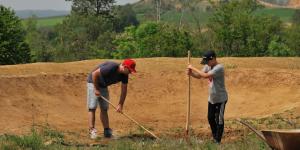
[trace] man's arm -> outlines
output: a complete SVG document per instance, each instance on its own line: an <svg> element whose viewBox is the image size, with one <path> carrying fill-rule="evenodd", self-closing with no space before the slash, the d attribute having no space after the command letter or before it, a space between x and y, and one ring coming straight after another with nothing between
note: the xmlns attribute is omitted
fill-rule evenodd
<svg viewBox="0 0 300 150"><path fill-rule="evenodd" d="M118 112L122 112L123 106L124 103L127 95L127 84L122 83L121 86L121 92L120 99L117 109Z"/></svg>
<svg viewBox="0 0 300 150"><path fill-rule="evenodd" d="M100 90L100 88L98 84L98 80L101 74L100 69L99 67L97 70L96 68L96 70L92 72L92 78L95 90L95 94L96 96L100 96L101 95Z"/></svg>
<svg viewBox="0 0 300 150"><path fill-rule="evenodd" d="M200 74L199 74L195 72L191 71L190 75L195 78L200 79L201 79L201 78Z"/></svg>
<svg viewBox="0 0 300 150"><path fill-rule="evenodd" d="M214 75L210 73L206 73L202 71L197 69L198 68L195 68L191 65L189 65L188 68L189 69L191 70L191 76L196 77L194 78L199 78L203 77L204 78L208 78L213 76Z"/></svg>

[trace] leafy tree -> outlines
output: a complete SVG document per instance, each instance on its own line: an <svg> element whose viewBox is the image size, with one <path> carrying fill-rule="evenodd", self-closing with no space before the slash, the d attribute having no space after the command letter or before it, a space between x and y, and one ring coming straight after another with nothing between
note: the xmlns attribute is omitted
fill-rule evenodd
<svg viewBox="0 0 300 150"><path fill-rule="evenodd" d="M300 25L294 24L291 28L287 29L285 36L286 42L289 48L295 52L293 53L297 56L300 56Z"/></svg>
<svg viewBox="0 0 300 150"><path fill-rule="evenodd" d="M51 46L51 41L53 41L55 36L55 33L52 28L47 27L39 28L38 30L37 25L37 20L36 16L33 16L25 20L25 29L27 33L26 36L26 40L29 45L31 52L31 61L34 62L46 62L53 61L54 59L54 51L55 51L52 45Z"/></svg>
<svg viewBox="0 0 300 150"><path fill-rule="evenodd" d="M137 27L129 27L125 29L125 32L118 36L114 42L117 46L117 50L112 53L115 58L138 57L158 57L162 56L167 57L181 57L186 55L187 51L192 48L192 43L190 35L185 31L179 29L172 25L164 24L150 22L148 23L144 23Z"/></svg>
<svg viewBox="0 0 300 150"><path fill-rule="evenodd" d="M292 56L294 55L293 52L284 42L280 41L280 38L277 36L276 35L270 43L268 49L269 56Z"/></svg>
<svg viewBox="0 0 300 150"><path fill-rule="evenodd" d="M111 54L115 47L112 42L114 41L117 32L122 32L125 27L132 25L138 25L135 12L132 9L130 5L121 6L113 7L114 0L66 0L73 2L71 14L64 20L62 24L56 26L56 30L57 34L54 44L56 48L55 56L57 61L62 61L79 60L95 58L112 58Z"/></svg>
<svg viewBox="0 0 300 150"><path fill-rule="evenodd" d="M190 34L186 31L182 29L179 29L174 26L167 24L163 24L160 29L161 31L159 34L159 42L158 42L160 50L161 50L161 56L166 57L181 57L186 56L188 49L189 51L192 47L193 46Z"/></svg>
<svg viewBox="0 0 300 150"><path fill-rule="evenodd" d="M25 41L25 32L22 26L20 19L16 16L15 17L15 12L1 5L0 6L0 58L0 64L11 64L26 63L30 62L30 52L28 44Z"/></svg>
<svg viewBox="0 0 300 150"><path fill-rule="evenodd" d="M128 4L124 6L118 6L116 7L114 13L115 11L115 19L114 23L116 33L117 32L123 32L125 27L132 26L130 25L137 26L139 23L136 17L136 14L132 8L132 6Z"/></svg>
<svg viewBox="0 0 300 150"><path fill-rule="evenodd" d="M62 24L57 26L55 30L59 33L54 43L57 45L57 51L56 56L59 61L82 60L92 58L107 58L111 52L113 48L112 43L112 38L114 37L113 24L110 20L101 16L99 16L87 15L89 16L73 13L64 20ZM106 52L99 52L101 51L108 51ZM99 55L104 54L106 55Z"/></svg>
<svg viewBox="0 0 300 150"><path fill-rule="evenodd" d="M292 19L293 23L298 24L300 24L300 9L296 9Z"/></svg>
<svg viewBox="0 0 300 150"><path fill-rule="evenodd" d="M115 2L115 0L65 0L67 1L71 1L72 3L72 11L78 13L76 14L87 15L92 15L103 16L107 16L107 17L111 16L111 12L113 5Z"/></svg>
<svg viewBox="0 0 300 150"><path fill-rule="evenodd" d="M214 48L214 38L215 40L214 34L211 30L207 30L203 32L195 32L189 31L191 32L192 40L193 45L192 50L191 52L193 56L200 56L202 55L204 51L210 50Z"/></svg>
<svg viewBox="0 0 300 150"><path fill-rule="evenodd" d="M251 0L246 0L242 1L234 1L223 3L219 5L215 5L215 11L213 15L210 20L208 27L214 34L215 38L213 42L214 48L215 49L219 50L221 55L232 56L261 56L268 55L267 51L269 47L271 41L274 36L280 36L282 33L282 23L278 18L267 16L258 16L253 13L255 10L261 7L255 1Z"/></svg>

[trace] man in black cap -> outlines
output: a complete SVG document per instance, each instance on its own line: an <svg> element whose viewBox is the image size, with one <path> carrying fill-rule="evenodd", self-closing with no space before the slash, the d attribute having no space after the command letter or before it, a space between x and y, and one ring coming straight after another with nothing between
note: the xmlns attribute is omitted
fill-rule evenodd
<svg viewBox="0 0 300 150"><path fill-rule="evenodd" d="M198 70L198 69L189 64L187 70L187 74L197 79L206 78L209 80L209 87L208 108L208 119L211 129L214 140L216 143L220 143L224 129L224 112L226 103L228 99L227 91L226 90L225 85L224 70L224 66L218 63L216 59L216 53L213 51L206 51L203 56L202 59L201 64L205 65L202 70Z"/></svg>

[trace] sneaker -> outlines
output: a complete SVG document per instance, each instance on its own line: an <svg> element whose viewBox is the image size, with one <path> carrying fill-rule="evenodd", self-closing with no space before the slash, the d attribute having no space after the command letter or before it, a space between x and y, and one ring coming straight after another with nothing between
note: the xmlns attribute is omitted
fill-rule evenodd
<svg viewBox="0 0 300 150"><path fill-rule="evenodd" d="M104 137L107 138L111 138L112 136L112 130L109 128L105 128L104 131Z"/></svg>
<svg viewBox="0 0 300 150"><path fill-rule="evenodd" d="M218 145L222 144L221 143L221 141L216 139L214 139L214 143Z"/></svg>
<svg viewBox="0 0 300 150"><path fill-rule="evenodd" d="M89 134L91 139L96 139L97 137L97 130L94 128L90 128L89 130Z"/></svg>

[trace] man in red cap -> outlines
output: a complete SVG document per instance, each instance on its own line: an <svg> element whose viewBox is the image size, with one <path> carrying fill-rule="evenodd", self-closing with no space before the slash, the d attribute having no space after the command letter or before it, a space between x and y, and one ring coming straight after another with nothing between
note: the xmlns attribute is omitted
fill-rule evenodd
<svg viewBox="0 0 300 150"><path fill-rule="evenodd" d="M102 96L109 100L109 95L108 86L116 83L121 82L121 93L119 103L117 107L117 112L122 112L123 107L127 93L128 75L136 72L135 68L136 64L134 60L130 59L125 59L121 64L119 63L109 61L101 64L94 69L89 75L87 81L87 101L89 124L89 133L91 138L94 139L97 137L97 131L95 127L95 113L98 103L101 110L100 114L100 118L104 129L104 137L110 138L112 135L112 131L109 126L109 120L107 111L108 111L109 104L99 96Z"/></svg>

